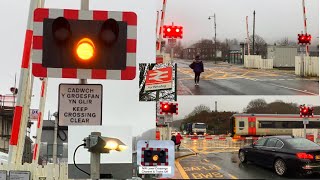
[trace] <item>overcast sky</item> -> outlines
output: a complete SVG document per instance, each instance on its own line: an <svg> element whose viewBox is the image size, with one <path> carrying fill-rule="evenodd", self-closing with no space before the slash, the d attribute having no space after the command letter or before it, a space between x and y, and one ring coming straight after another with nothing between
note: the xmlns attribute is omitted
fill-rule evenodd
<svg viewBox="0 0 320 180"><path fill-rule="evenodd" d="M202 38L212 39L214 35L214 19L208 20L208 16L213 16L216 12L217 28L217 40L223 40L227 38L231 39L236 38L242 41L246 38L246 16L249 16L249 30L250 36L253 32L253 11L256 10L256 28L255 33L261 36L269 43L274 43L274 41L288 36L291 40L296 41L298 32L300 34L304 27L302 5L302 0L168 0L166 9L165 24L169 25L173 22L184 27L184 36L182 41L189 44ZM313 44L317 43L319 34L319 0L306 0L308 32L313 36ZM158 6L157 10L161 12L162 6L162 0L158 0Z"/></svg>
<svg viewBox="0 0 320 180"><path fill-rule="evenodd" d="M233 111L237 112L242 113L244 108L246 107L251 100L262 98L268 103L273 102L277 100L281 100L288 103L306 104L307 105L309 104L315 106L320 106L320 96L178 96L179 110L179 115L174 117L175 120L182 119L187 115L194 110L195 107L202 104L208 106L211 110L215 110L215 101L217 101L217 111Z"/></svg>

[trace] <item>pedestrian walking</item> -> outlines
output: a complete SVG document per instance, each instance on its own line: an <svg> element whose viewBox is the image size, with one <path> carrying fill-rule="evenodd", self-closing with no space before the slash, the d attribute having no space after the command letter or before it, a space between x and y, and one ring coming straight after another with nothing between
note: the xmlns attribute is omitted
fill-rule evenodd
<svg viewBox="0 0 320 180"><path fill-rule="evenodd" d="M180 133L177 133L176 138L176 142L178 152L181 144L181 141L183 138Z"/></svg>
<svg viewBox="0 0 320 180"><path fill-rule="evenodd" d="M171 139L174 143L175 145L176 143L176 135L174 133L171 137Z"/></svg>
<svg viewBox="0 0 320 180"><path fill-rule="evenodd" d="M199 86L199 82L201 73L204 72L204 67L203 63L200 59L200 57L198 54L195 58L195 59L189 67L192 69L193 69L193 71L195 75L194 79L195 83L195 86Z"/></svg>

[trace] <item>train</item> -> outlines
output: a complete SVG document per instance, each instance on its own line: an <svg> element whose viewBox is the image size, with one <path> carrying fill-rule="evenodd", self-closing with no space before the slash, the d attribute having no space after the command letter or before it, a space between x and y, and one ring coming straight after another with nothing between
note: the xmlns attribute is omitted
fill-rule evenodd
<svg viewBox="0 0 320 180"><path fill-rule="evenodd" d="M310 122L306 126L307 129L320 129L320 115L315 115L312 117L304 118L297 114L234 114L230 120L230 126L231 136L234 138L246 137L251 136L253 137L258 136L284 135L293 135L293 129L300 129L304 128L303 120L306 119Z"/></svg>

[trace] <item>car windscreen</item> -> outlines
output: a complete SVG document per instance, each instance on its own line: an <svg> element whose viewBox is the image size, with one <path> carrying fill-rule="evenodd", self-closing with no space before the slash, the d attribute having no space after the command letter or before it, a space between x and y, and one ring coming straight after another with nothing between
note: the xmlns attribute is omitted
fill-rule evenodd
<svg viewBox="0 0 320 180"><path fill-rule="evenodd" d="M291 138L293 139L289 139L285 140L293 147L296 148L311 147L320 147L320 145L317 144L309 140L302 138Z"/></svg>
<svg viewBox="0 0 320 180"><path fill-rule="evenodd" d="M206 125L204 124L195 124L195 126L193 127L198 128L206 128Z"/></svg>

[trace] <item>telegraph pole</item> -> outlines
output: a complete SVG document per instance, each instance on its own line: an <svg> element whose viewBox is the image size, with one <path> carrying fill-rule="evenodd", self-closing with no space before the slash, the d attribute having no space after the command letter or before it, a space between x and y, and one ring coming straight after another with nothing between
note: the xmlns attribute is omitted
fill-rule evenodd
<svg viewBox="0 0 320 180"><path fill-rule="evenodd" d="M214 12L214 22L215 36L215 40L214 38L215 42L215 65L217 62L217 58L216 60L217 56L217 48L216 35L216 16Z"/></svg>
<svg viewBox="0 0 320 180"><path fill-rule="evenodd" d="M255 14L256 14L254 9L253 16L254 14L253 23L253 55L255 55Z"/></svg>
<svg viewBox="0 0 320 180"><path fill-rule="evenodd" d="M210 17L207 19L211 20L211 17L215 18L214 19L214 27L215 33L214 40L215 46L214 44L215 54L214 52L215 65L217 62L216 63L217 51L217 47L216 43L217 45L216 40L216 16L214 12L214 16L208 16Z"/></svg>

